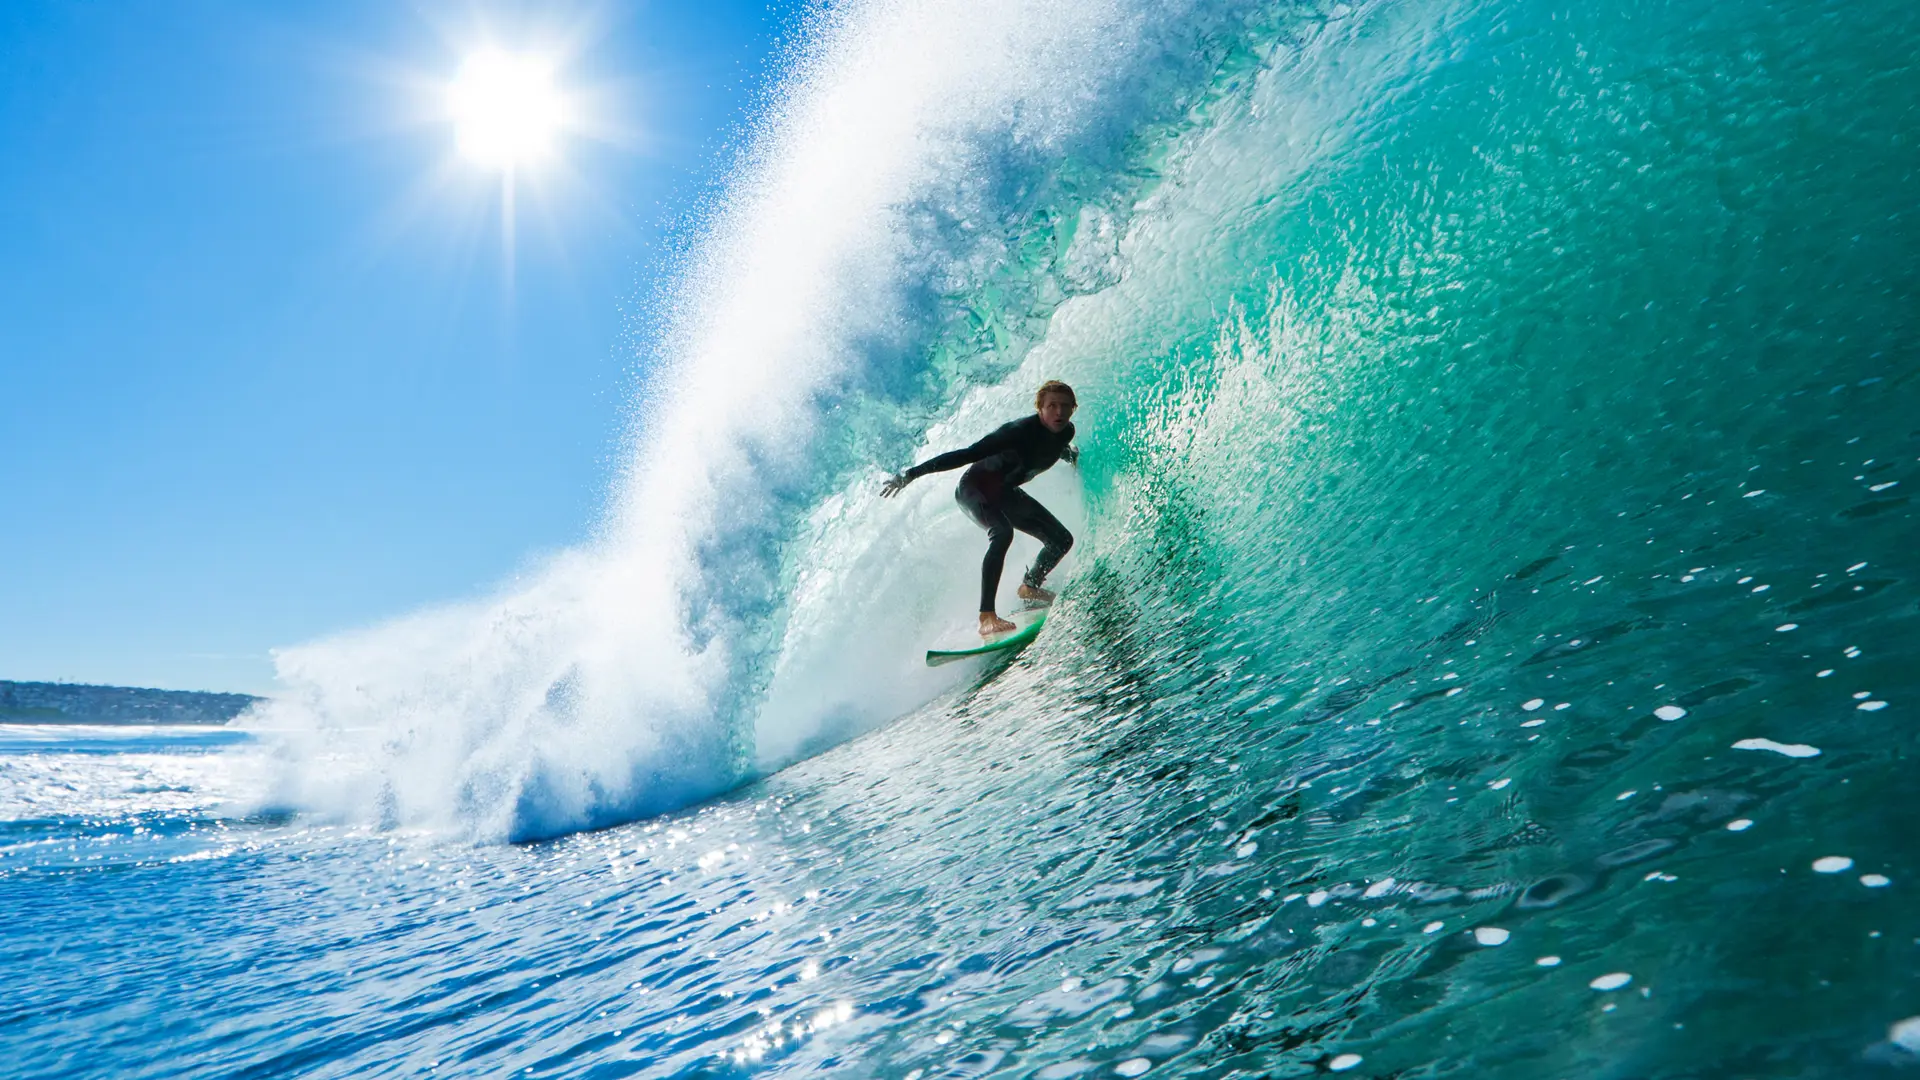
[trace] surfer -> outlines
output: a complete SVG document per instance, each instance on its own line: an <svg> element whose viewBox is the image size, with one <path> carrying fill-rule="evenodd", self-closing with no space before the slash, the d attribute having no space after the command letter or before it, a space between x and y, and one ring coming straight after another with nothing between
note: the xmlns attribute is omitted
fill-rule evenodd
<svg viewBox="0 0 1920 1080"><path fill-rule="evenodd" d="M1042 505L1019 487L1061 460L1076 464L1079 451L1070 445L1075 431L1070 419L1078 405L1073 389L1062 381L1046 381L1035 394L1035 414L1005 424L969 447L936 456L888 480L881 490L882 497L892 497L922 475L970 466L955 491L956 500L971 519L988 532L989 545L982 565L979 628L983 636L1014 631L1015 624L996 615L995 598L1015 529L1039 538L1044 546L1018 589L1019 598L1038 604L1050 603L1055 595L1042 587L1044 580L1074 543L1071 533Z"/></svg>

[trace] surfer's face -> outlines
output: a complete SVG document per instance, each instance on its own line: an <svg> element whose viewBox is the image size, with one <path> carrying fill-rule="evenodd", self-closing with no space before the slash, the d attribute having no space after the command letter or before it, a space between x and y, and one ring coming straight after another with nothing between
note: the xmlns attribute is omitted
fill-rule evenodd
<svg viewBox="0 0 1920 1080"><path fill-rule="evenodd" d="M1075 401L1064 394L1046 394L1037 410L1039 416L1043 423L1049 430L1057 432L1065 428L1076 408Z"/></svg>

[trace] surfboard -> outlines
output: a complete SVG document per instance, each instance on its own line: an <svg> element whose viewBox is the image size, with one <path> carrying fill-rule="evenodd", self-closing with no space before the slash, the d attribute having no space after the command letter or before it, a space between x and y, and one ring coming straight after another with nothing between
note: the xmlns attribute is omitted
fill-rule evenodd
<svg viewBox="0 0 1920 1080"><path fill-rule="evenodd" d="M936 648L927 650L925 661L928 666L934 667L972 657L1016 650L1035 640L1045 621L1047 612L1046 606L1013 612L1009 619L1017 624L1015 630L968 647Z"/></svg>

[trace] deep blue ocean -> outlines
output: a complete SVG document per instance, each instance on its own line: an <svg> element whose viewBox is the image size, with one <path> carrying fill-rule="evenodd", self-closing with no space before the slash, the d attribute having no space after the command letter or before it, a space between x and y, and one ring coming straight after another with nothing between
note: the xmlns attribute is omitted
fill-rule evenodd
<svg viewBox="0 0 1920 1080"><path fill-rule="evenodd" d="M861 0L816 11L649 325L625 468L588 543L483 597L279 653L280 694L225 728L0 725L0 1075L27 1077L984 1077L1813 1078L1920 1074L1920 588L1920 7L1904 0L1399 0L1392 2ZM884 477L1023 413L1046 378L1077 387L1079 467L1058 466L1029 487L1078 534L1046 632L1016 656L927 669L921 651L969 627L981 539L937 476L883 502Z"/></svg>

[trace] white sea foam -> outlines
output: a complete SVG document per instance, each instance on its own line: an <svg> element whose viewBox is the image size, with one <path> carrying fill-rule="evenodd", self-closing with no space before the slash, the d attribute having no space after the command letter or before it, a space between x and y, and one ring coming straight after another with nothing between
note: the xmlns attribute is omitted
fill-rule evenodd
<svg viewBox="0 0 1920 1080"><path fill-rule="evenodd" d="M1890 1026L1888 1037L1888 1041L1916 1054L1920 1054L1920 1016L1914 1016L1902 1020Z"/></svg>
<svg viewBox="0 0 1920 1080"><path fill-rule="evenodd" d="M1749 738L1740 740L1732 745L1734 749L1768 751L1796 758L1814 757L1820 754L1820 749L1807 744L1784 744L1765 738Z"/></svg>

